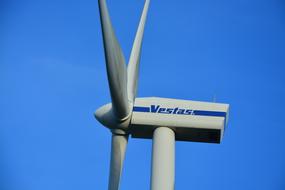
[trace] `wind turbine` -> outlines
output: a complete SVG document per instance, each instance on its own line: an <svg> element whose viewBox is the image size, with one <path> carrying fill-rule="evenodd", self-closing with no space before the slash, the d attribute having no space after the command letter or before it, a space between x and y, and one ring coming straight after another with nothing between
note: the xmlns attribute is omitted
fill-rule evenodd
<svg viewBox="0 0 285 190"><path fill-rule="evenodd" d="M229 110L229 104L192 101L153 97L141 98L136 98L138 81L138 77L141 49L145 23L149 6L150 0L145 0L144 6L134 42L128 65L127 67L124 56L113 29L106 2L106 0L98 0L103 38L106 64L108 79L112 103L107 104L101 107L95 112L95 116L98 121L109 129L112 133L111 153L109 183L109 190L118 190L129 135L135 138L153 139L152 163L151 190L174 190L175 152L175 140L180 141L190 141L216 143L220 143L223 135L224 129L227 123Z"/></svg>

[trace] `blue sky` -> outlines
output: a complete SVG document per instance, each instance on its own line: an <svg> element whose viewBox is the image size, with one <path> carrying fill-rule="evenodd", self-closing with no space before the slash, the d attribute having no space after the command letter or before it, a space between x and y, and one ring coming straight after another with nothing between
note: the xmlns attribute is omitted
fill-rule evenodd
<svg viewBox="0 0 285 190"><path fill-rule="evenodd" d="M281 0L196 0L158 1L152 0L150 7L146 28L142 54L138 96L155 96L207 101L212 101L214 96L218 102L230 103L231 107L229 125L221 145L212 144L181 142L176 142L176 189L218 190L281 190L285 189L285 118L283 114L285 91L285 3ZM110 97L107 82L97 1L51 0L33 1L1 0L0 6L0 190L7 190L95 190L107 189L110 151L110 132L99 124L93 117L93 112L100 106L110 101ZM130 139L120 189L137 190L150 189L151 140ZM143 4L143 0L130 1L126 0L114 1L108 0L111 15L116 32L127 59L130 51Z"/></svg>

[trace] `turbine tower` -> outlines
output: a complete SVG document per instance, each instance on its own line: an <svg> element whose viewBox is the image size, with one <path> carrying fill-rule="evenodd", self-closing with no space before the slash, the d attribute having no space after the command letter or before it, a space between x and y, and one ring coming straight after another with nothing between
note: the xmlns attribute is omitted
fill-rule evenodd
<svg viewBox="0 0 285 190"><path fill-rule="evenodd" d="M150 0L145 0L144 6L127 67L125 58L114 32L108 10L106 0L98 0L99 6L106 65L111 98L112 102L101 107L95 112L96 119L110 130L112 134L111 152L109 182L109 190L118 190L129 134L134 138L153 139L151 186L151 190L174 190L175 154L175 141L192 141L197 142L220 143L223 136L224 129L227 124L229 109L229 104L194 101L182 100L154 97L136 98L138 81L138 77L141 49L145 24Z"/></svg>

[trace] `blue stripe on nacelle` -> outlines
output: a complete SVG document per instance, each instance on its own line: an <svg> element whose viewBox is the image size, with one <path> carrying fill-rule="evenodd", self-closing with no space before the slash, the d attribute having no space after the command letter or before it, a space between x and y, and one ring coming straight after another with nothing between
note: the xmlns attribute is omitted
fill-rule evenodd
<svg viewBox="0 0 285 190"><path fill-rule="evenodd" d="M192 111L190 110L192 114L180 114L175 112L171 113L164 112L163 114L169 114L186 115L191 115L206 116L223 117L225 118L227 113L226 112L214 111L198 110L192 110ZM156 113L160 113L162 112L154 111L156 112L151 111L151 108L149 107L134 106L133 108L133 112L145 112Z"/></svg>
<svg viewBox="0 0 285 190"><path fill-rule="evenodd" d="M133 109L134 112L150 112L150 108L148 107L142 107L134 106Z"/></svg>
<svg viewBox="0 0 285 190"><path fill-rule="evenodd" d="M212 111L198 110L194 110L194 115L209 116L224 117L226 117L226 112Z"/></svg>

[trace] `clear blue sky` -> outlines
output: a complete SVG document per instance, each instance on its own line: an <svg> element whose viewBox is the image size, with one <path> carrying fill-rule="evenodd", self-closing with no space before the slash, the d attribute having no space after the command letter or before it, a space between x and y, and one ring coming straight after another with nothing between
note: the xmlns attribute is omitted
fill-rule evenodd
<svg viewBox="0 0 285 190"><path fill-rule="evenodd" d="M285 118L284 114L285 100L285 6L284 0L240 0L236 1L222 0L152 0L146 27L141 64L139 87L139 96L154 96L209 101L215 96L218 102L230 103L231 109L229 125L221 145L211 144L176 142L176 190L191 190L285 190ZM48 0L36 1L0 0L0 177L0 190L107 190L109 167L110 143L110 132L99 124L93 117L93 112L100 106L110 101L106 75L97 0ZM150 185L151 140L130 139L127 151L121 186L121 190L147 190ZM129 55L144 0L126 0L114 1L108 0L111 16L127 60Z"/></svg>

